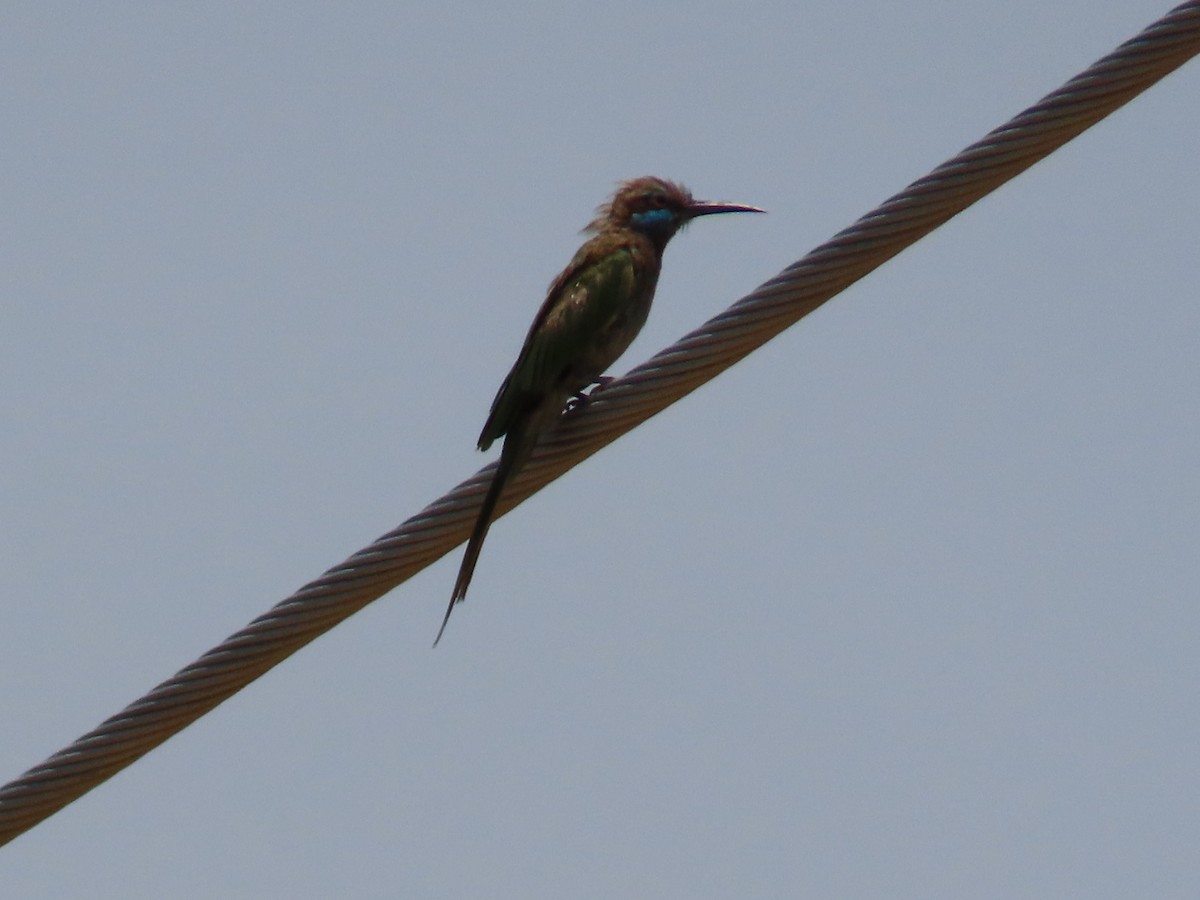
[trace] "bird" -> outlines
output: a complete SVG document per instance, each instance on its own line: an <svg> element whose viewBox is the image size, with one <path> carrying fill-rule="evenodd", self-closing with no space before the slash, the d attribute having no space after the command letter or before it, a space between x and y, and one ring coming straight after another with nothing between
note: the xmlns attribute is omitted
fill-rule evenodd
<svg viewBox="0 0 1200 900"><path fill-rule="evenodd" d="M552 425L570 401L586 402L585 388L610 382L603 374L625 351L646 322L658 281L664 249L674 235L696 217L733 212L765 212L758 207L732 203L697 201L684 186L658 177L640 177L620 183L608 202L600 206L582 233L591 235L552 284L528 331L518 357L497 392L478 440L478 450L485 451L503 436L501 455L470 535L446 613L433 646L440 641L455 605L464 599L497 504L509 479L525 464L540 434Z"/></svg>

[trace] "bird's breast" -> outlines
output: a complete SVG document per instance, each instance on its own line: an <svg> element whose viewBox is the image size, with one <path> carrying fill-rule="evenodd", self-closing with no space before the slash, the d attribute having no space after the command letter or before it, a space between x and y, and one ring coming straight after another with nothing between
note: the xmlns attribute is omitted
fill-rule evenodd
<svg viewBox="0 0 1200 900"><path fill-rule="evenodd" d="M651 307L657 280L657 268L653 267L649 271L637 273L633 287L625 302L621 304L590 346L580 357L577 375L581 382L589 384L605 373L624 353L639 333L647 320Z"/></svg>

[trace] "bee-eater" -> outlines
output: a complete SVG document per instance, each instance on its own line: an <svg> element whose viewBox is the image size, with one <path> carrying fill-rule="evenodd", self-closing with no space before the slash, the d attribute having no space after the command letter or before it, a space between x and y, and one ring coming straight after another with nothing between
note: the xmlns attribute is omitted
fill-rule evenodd
<svg viewBox="0 0 1200 900"><path fill-rule="evenodd" d="M696 217L727 212L764 212L754 206L696 201L685 187L653 176L623 182L584 231L592 234L553 283L528 332L518 358L497 392L478 442L479 450L487 450L497 438L505 437L498 465L480 508L435 645L439 642L456 603L464 599L495 509L508 479L524 465L540 433L555 421L572 397L582 398L584 388L603 382L603 372L620 357L645 324L658 280L664 248L677 231Z"/></svg>

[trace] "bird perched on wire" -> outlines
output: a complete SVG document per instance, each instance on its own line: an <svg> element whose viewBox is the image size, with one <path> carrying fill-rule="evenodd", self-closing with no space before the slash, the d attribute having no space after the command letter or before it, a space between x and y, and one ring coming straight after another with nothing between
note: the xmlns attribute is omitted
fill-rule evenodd
<svg viewBox="0 0 1200 900"><path fill-rule="evenodd" d="M556 420L572 397L581 397L584 388L603 382L602 374L629 346L647 319L659 275L663 250L679 229L698 216L734 212L764 212L755 206L696 201L685 187L653 176L624 181L584 231L592 234L553 283L528 332L518 358L499 389L477 443L480 450L487 450L497 438L505 438L499 461L470 536L447 611L434 645L439 642L455 605L464 598L498 502L509 478L525 463L540 433Z"/></svg>

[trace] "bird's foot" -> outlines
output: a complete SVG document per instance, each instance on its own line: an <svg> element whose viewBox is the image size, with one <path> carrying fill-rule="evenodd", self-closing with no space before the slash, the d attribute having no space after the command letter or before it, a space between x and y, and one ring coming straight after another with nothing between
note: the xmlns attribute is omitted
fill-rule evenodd
<svg viewBox="0 0 1200 900"><path fill-rule="evenodd" d="M594 397L597 394L614 381L613 376L599 376L592 383L591 389L585 393L582 389L573 393L572 397L565 408L567 412L586 406Z"/></svg>

